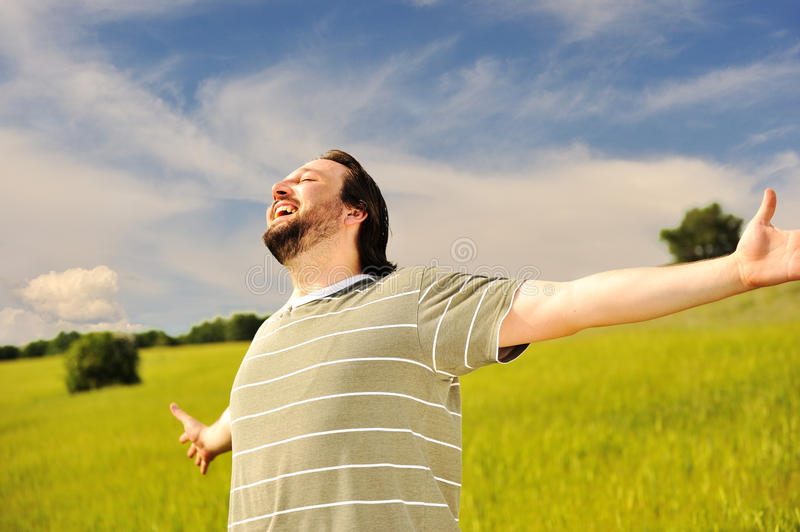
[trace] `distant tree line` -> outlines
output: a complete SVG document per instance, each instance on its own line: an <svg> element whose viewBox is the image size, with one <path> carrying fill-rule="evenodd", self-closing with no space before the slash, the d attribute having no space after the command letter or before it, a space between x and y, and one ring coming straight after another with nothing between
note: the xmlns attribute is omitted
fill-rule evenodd
<svg viewBox="0 0 800 532"><path fill-rule="evenodd" d="M173 337L161 330L150 330L132 335L137 349L156 346L191 344L233 341L248 341L252 339L261 324L269 316L260 316L250 313L232 315L227 319L219 317L212 321L205 321L198 325L193 326L188 333ZM55 338L48 340L37 340L29 343L22 348L12 345L0 346L0 360L7 360L21 358L34 358L63 353L67 351L77 340L86 335L76 331L66 332L61 331Z"/></svg>

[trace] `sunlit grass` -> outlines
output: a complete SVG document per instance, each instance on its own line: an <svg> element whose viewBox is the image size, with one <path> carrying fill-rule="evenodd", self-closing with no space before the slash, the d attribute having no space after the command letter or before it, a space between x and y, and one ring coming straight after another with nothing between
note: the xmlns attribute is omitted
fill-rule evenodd
<svg viewBox="0 0 800 532"><path fill-rule="evenodd" d="M62 357L10 362L0 365L2 421L0 428L0 496L5 503L0 518L0 530L219 530L225 528L231 459L226 455L213 464L207 476L202 478L176 439L182 430L167 409L173 399L202 420L212 422L226 406L234 373L247 345L242 343L148 349L141 352L142 385L116 387L70 396L63 385Z"/></svg>
<svg viewBox="0 0 800 532"><path fill-rule="evenodd" d="M800 326L783 325L708 331L667 331L632 329L538 345L512 366L490 368L464 379L464 490L462 496L462 529L467 530L714 530L778 530L800 529L800 413Z"/></svg>
<svg viewBox="0 0 800 532"><path fill-rule="evenodd" d="M460 525L465 530L800 530L800 284L750 294L648 324L584 332L573 337L534 346L512 365L486 368L463 379L464 439L464 484ZM212 422L227 404L231 382L247 344L214 344L141 350L141 386L119 386L71 396L65 390L61 357L0 363L0 465L0 530L224 530L230 474L230 456L220 458L202 478L176 440L181 428L166 408L172 399L203 421Z"/></svg>

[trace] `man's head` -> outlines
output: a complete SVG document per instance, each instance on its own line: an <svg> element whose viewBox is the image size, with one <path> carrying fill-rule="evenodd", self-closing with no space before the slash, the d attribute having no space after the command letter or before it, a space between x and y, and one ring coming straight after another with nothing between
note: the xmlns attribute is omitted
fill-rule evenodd
<svg viewBox="0 0 800 532"><path fill-rule="evenodd" d="M265 243L279 262L286 264L300 254L353 229L357 232L355 240L361 271L382 277L397 267L387 260L385 252L389 234L388 213L385 202L377 185L356 159L343 151L330 150L317 159L299 168L273 187L273 203L267 214L268 228L263 237Z"/></svg>

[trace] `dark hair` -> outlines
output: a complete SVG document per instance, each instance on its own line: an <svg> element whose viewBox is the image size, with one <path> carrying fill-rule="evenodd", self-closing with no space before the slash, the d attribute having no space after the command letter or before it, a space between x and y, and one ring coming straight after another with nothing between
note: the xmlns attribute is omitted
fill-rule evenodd
<svg viewBox="0 0 800 532"><path fill-rule="evenodd" d="M330 160L343 165L348 169L345 176L340 195L341 201L347 206L364 210L368 215L360 226L357 239L357 246L362 273L374 275L381 277L393 272L396 268L396 264L389 262L386 256L386 249L389 233L388 209L378 186L372 178L355 158L342 150L329 150L320 156L320 159Z"/></svg>

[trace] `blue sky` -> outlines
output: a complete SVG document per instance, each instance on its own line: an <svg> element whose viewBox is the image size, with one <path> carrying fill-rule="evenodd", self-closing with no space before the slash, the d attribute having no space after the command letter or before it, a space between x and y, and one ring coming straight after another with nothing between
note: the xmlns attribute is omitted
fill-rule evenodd
<svg viewBox="0 0 800 532"><path fill-rule="evenodd" d="M259 243L271 184L328 148L340 147L356 155L380 184L388 201L393 228L389 256L402 264L443 264L466 269L499 268L511 274L563 280L610 268L662 264L670 260L657 230L677 224L686 209L719 200L732 213L749 219L765 186L775 187L780 197L776 225L800 227L800 97L800 8L796 2L739 2L599 0L515 0L351 2L43 0L0 6L0 156L4 162L0 208L3 237L0 241L0 343L21 343L62 330L162 328L177 334L200 320L237 311L271 312L289 296L286 275Z"/></svg>

